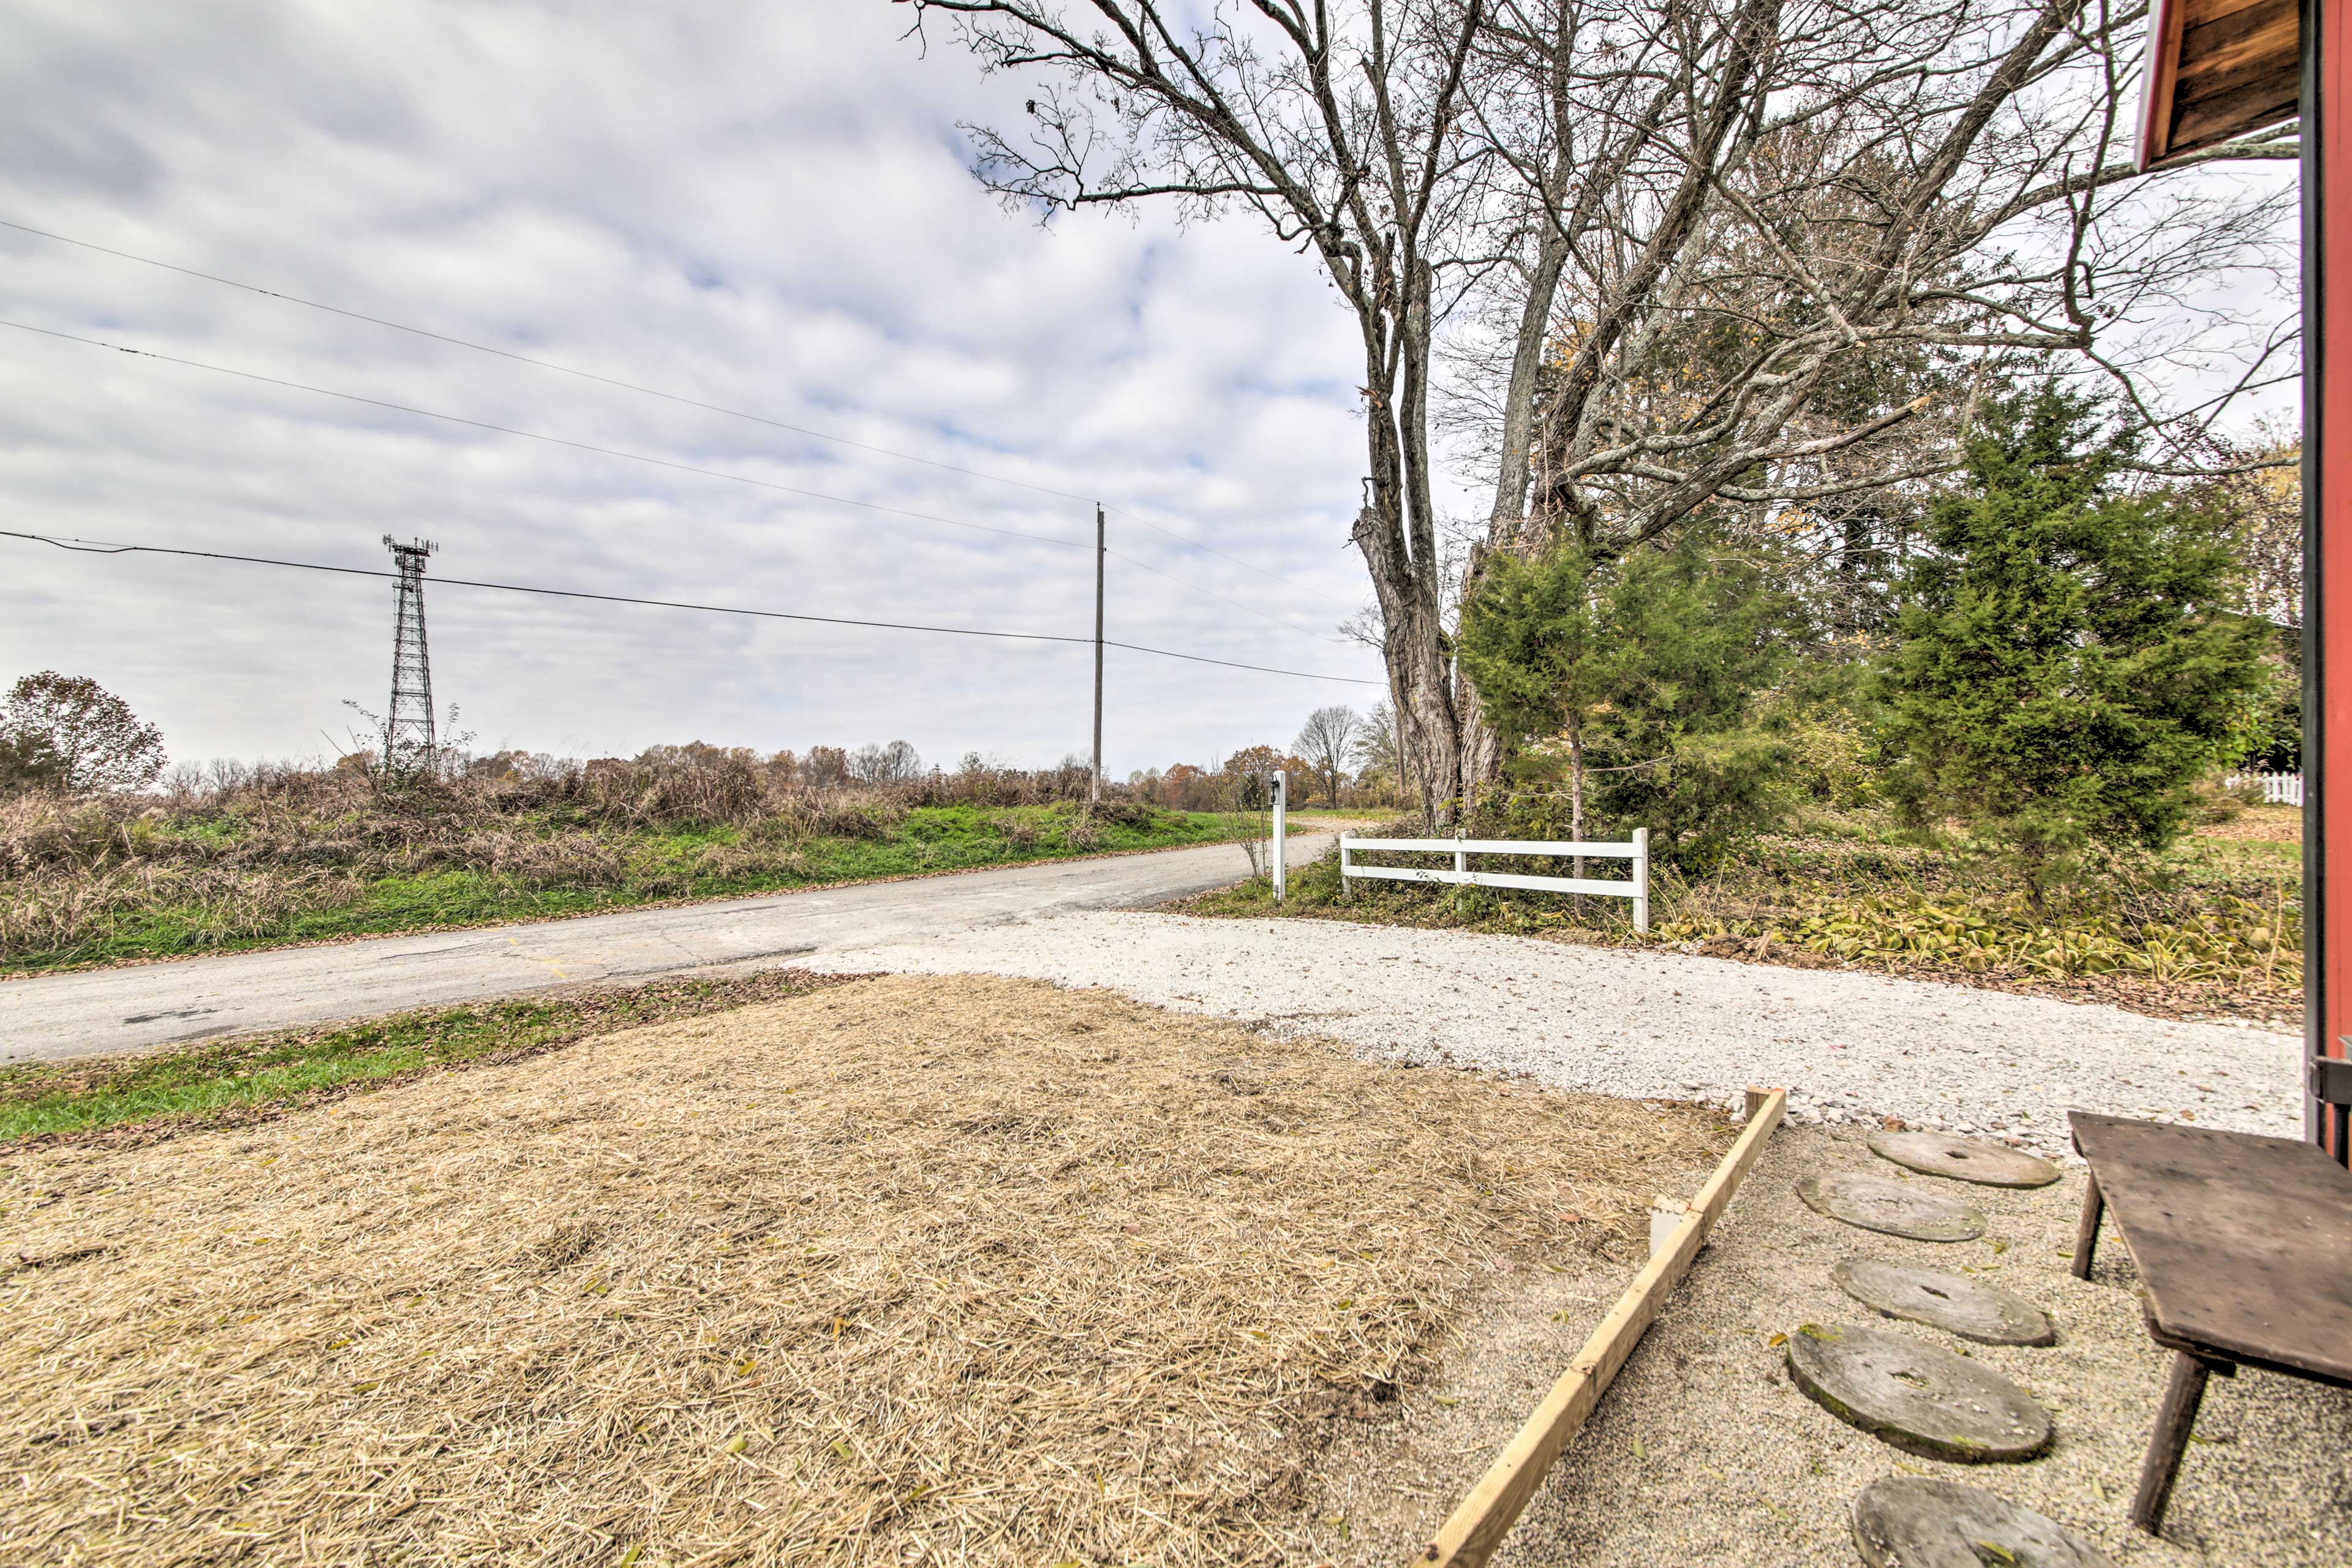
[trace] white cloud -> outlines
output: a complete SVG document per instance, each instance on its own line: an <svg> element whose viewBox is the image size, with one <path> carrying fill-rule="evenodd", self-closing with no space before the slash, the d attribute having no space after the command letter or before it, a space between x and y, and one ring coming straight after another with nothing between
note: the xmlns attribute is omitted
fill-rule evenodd
<svg viewBox="0 0 2352 1568"><path fill-rule="evenodd" d="M1361 465L1349 326L1308 266L1239 220L1180 231L1159 216L1069 218L1050 231L1000 209L965 174L955 120L1000 112L1019 94L936 37L928 55L898 37L905 12L875 3L676 7L394 4L16 6L0 19L0 218L1127 507L1350 605L1363 597L1361 564L1343 547ZM382 532L437 538L441 574L897 620L1087 634L1093 622L1087 552L937 527L10 331L0 331L0 478L16 529L379 567ZM1044 762L1087 742L1087 650L822 628L436 588L428 592L436 684L487 743L600 754L691 738L765 747L904 738L941 762L967 749ZM991 527L1091 538L1090 508L643 396L0 229L12 321ZM177 756L310 753L350 727L341 697L379 704L389 669L389 583L144 557L87 557L0 541L0 674L50 666L96 676L162 724ZM1381 693L1113 653L1107 749L1115 773L1288 736L1312 706ZM1113 561L1112 636L1225 658L1378 678L1364 651L1289 630ZM1114 519L1114 549L1321 634L1345 608Z"/></svg>

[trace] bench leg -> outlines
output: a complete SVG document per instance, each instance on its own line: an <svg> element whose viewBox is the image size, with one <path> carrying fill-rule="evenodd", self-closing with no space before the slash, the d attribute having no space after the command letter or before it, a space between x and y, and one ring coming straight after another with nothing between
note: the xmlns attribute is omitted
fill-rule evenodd
<svg viewBox="0 0 2352 1568"><path fill-rule="evenodd" d="M2090 1277L2104 1209L2104 1198L2095 1172L2088 1174L2072 1265L2072 1272L2076 1278L2087 1280Z"/></svg>
<svg viewBox="0 0 2352 1568"><path fill-rule="evenodd" d="M2206 1362L2186 1352L2177 1352L2146 1454L2130 1512L2131 1522L2152 1534L2158 1532L2211 1369Z"/></svg>

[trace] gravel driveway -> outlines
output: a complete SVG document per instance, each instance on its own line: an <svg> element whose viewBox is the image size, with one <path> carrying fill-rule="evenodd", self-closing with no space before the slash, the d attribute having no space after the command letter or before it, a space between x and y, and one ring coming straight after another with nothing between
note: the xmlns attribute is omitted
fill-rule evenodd
<svg viewBox="0 0 2352 1568"><path fill-rule="evenodd" d="M1926 1127L2009 1136L2046 1153L2064 1151L2066 1111L2079 1109L2293 1136L2301 1131L2300 1039L2248 1027L2153 1019L2113 1009L1848 972L1788 969L1702 957L1580 947L1524 939L1313 921L1223 921L1150 913L1090 912L964 931L919 942L833 950L827 969L1013 974L1119 990L1151 1004L1335 1036L1376 1057L1488 1068L1569 1088L1635 1097L1724 1098L1752 1083L1789 1086L1795 1123L1872 1122L1889 1114Z"/></svg>

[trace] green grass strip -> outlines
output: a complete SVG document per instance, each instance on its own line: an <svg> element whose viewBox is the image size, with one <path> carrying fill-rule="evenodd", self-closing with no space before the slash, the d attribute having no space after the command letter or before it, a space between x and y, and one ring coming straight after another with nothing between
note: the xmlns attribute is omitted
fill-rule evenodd
<svg viewBox="0 0 2352 1568"><path fill-rule="evenodd" d="M336 1095L399 1081L425 1071L508 1061L617 1030L802 994L838 982L835 977L793 970L768 970L738 976L668 980L405 1013L369 1021L111 1057L0 1068L0 1147L33 1139L50 1141L133 1131L174 1131L266 1119Z"/></svg>

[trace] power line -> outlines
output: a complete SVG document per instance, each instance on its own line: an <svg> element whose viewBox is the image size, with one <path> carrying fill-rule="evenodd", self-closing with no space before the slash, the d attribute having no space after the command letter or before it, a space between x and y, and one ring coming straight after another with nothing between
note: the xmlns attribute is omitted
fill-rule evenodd
<svg viewBox="0 0 2352 1568"><path fill-rule="evenodd" d="M1344 683L1386 687L1386 681L1285 669L1223 659L1106 639L1106 646L1145 654L1233 668Z"/></svg>
<svg viewBox="0 0 2352 1568"><path fill-rule="evenodd" d="M1359 605L1301 584L1200 542L1189 539L1122 508L1107 505L1106 510L1193 548L1216 556L1281 583L1353 610L1360 608Z"/></svg>
<svg viewBox="0 0 2352 1568"><path fill-rule="evenodd" d="M799 435L922 465L1092 505L1094 498L880 447L677 394L242 281L0 218L0 226L277 300L685 405L745 419Z"/></svg>
<svg viewBox="0 0 2352 1568"><path fill-rule="evenodd" d="M1328 642L1339 641L1317 630L1181 579L1121 552L1106 549L1105 553L1128 564L1233 607L1258 616L1287 629Z"/></svg>
<svg viewBox="0 0 2352 1568"><path fill-rule="evenodd" d="M321 387L0 319L0 326L163 363L571 448L711 478L719 479L825 502L972 531L1074 548L1092 548L1087 542L991 526L801 489L729 471L719 470Z"/></svg>
<svg viewBox="0 0 2352 1568"><path fill-rule="evenodd" d="M435 585L463 586L549 596L758 617L904 631L1045 642L1092 643L1091 637L931 626L745 608L440 576L435 576ZM13 531L0 531L0 536L41 542L76 552L100 554L148 553L278 567L353 576L390 579L397 574L388 571L193 549L81 541Z"/></svg>
<svg viewBox="0 0 2352 1568"><path fill-rule="evenodd" d="M543 596L763 618L938 635L1051 643L1092 645L1090 637L901 623L667 600L479 580L436 576L434 584ZM388 571L176 547L114 543L0 530L0 537L44 543L74 552L108 555L142 553L261 565L379 579L394 579L398 574ZM1351 684L1383 685L1383 681L1269 667L1106 639L1105 646L1163 658L1270 674Z"/></svg>
<svg viewBox="0 0 2352 1568"><path fill-rule="evenodd" d="M808 490L742 475L512 427L149 351L0 319L0 326L169 363L490 431L779 491L796 496L968 530L1082 549L1086 542L986 525ZM1121 553L1119 558L1185 588L1297 632L1327 640L1319 632L1184 580Z"/></svg>
<svg viewBox="0 0 2352 1568"><path fill-rule="evenodd" d="M758 423L819 440L1062 499L1094 504L1096 498L856 440L741 410L235 279L0 218L2 227L329 313L671 402ZM1125 509L1107 504L1105 509L1188 547L1213 555L1277 582L1354 610L1353 603L1308 586L1162 526Z"/></svg>

